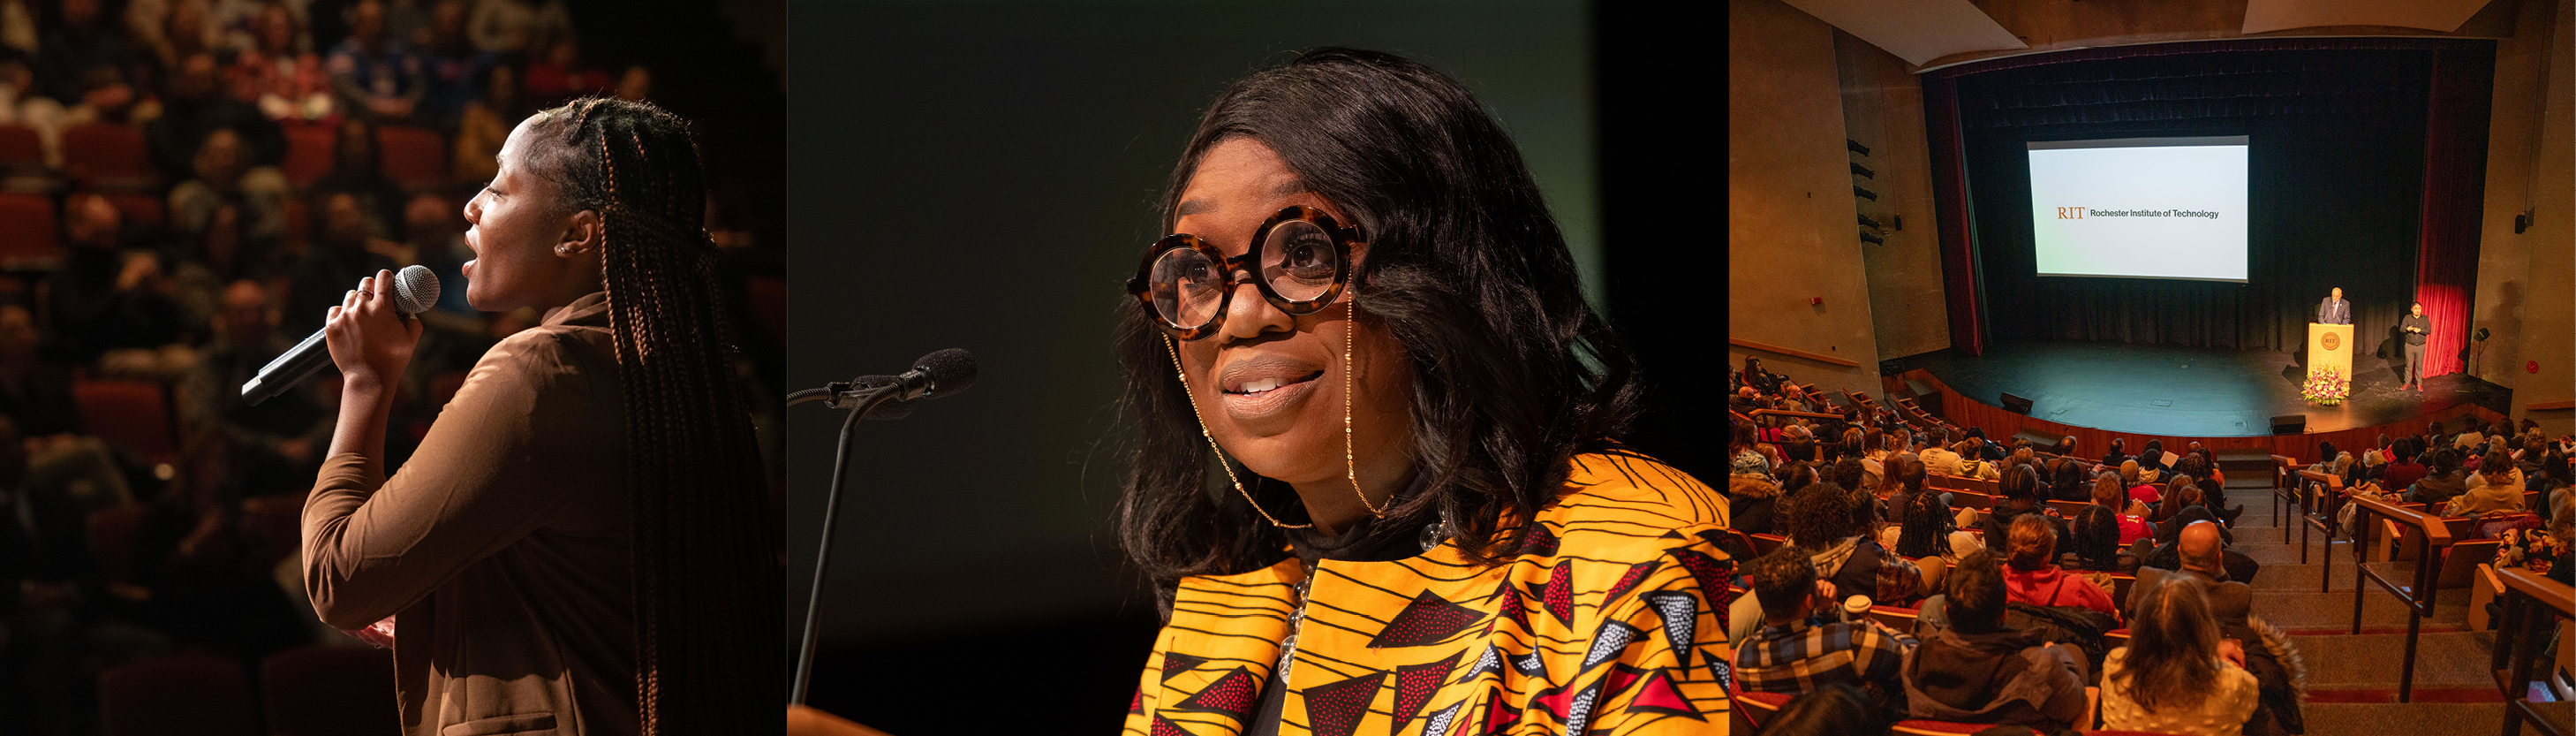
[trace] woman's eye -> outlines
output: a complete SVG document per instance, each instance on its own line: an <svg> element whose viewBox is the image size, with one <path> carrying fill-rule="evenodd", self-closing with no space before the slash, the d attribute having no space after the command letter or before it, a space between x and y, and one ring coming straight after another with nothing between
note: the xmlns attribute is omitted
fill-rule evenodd
<svg viewBox="0 0 2576 736"><path fill-rule="evenodd" d="M1333 267L1333 256L1328 244L1312 241L1299 241L1291 246L1288 252L1284 254L1283 265L1289 268L1299 270L1329 269Z"/></svg>

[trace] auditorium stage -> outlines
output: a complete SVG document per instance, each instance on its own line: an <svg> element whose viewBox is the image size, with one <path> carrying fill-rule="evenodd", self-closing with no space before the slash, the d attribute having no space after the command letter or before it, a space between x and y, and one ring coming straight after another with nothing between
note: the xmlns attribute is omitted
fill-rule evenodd
<svg viewBox="0 0 2576 736"><path fill-rule="evenodd" d="M2309 432L2334 431L2386 424L2463 404L2475 404L2510 416L2511 391L2462 374L2426 378L2423 392L2399 391L2400 373L2388 361L2368 354L2355 355L2356 376L2349 400L2333 407L2309 405L2298 392L2304 372L2293 353L2264 350L2231 351L2158 346L2057 342L2026 342L1995 346L1979 357L1944 350L1885 362L1888 376L1920 367L1974 401L2000 407L2004 391L2033 400L2032 417L2076 426L2142 434L2215 437L2268 435L2271 416L2305 414Z"/></svg>

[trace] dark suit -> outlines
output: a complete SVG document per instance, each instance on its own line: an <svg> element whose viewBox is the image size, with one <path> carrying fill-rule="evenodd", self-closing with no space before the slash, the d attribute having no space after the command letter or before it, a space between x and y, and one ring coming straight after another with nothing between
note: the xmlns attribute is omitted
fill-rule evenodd
<svg viewBox="0 0 2576 736"><path fill-rule="evenodd" d="M2407 365L2404 383L2410 385L2420 385L2423 375L2423 364L2426 352L2425 341L2433 326L2427 316L2411 314L2401 319L2400 328L2404 330L2403 349Z"/></svg>
<svg viewBox="0 0 2576 736"><path fill-rule="evenodd" d="M2349 301L2330 297L2322 301L2318 310L2316 322L2323 324L2352 324Z"/></svg>

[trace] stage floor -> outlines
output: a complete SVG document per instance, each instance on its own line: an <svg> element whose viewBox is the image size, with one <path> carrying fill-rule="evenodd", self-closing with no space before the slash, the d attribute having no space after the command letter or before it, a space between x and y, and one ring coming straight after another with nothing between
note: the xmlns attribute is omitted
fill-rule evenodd
<svg viewBox="0 0 2576 736"><path fill-rule="evenodd" d="M2230 351L2158 346L2029 341L1998 346L1977 357L1946 350L1890 361L1898 373L1922 367L1970 399L2000 407L2004 391L2034 400L2032 416L2070 425L2144 434L2199 436L2267 436L2271 416L2305 414L2309 431L2333 431L2385 424L2461 404L2473 403L2510 415L2510 390L2461 374L2426 378L2423 392L2399 391L2400 371L2387 360L2364 354L2355 356L2356 375L2351 396L2339 406L2310 406L2298 392L2304 373L2294 354L2267 350Z"/></svg>

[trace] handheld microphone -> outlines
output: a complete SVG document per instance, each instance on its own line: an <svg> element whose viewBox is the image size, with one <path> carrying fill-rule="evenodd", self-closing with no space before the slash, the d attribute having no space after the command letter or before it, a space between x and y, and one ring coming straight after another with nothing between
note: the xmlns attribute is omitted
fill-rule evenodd
<svg viewBox="0 0 2576 736"><path fill-rule="evenodd" d="M325 338L325 329L317 331L263 367L255 377L242 386L242 396L246 403L256 405L285 392L332 364ZM441 287L434 273L424 266L414 265L402 269L393 276L393 291L398 311L407 317L427 310L437 302Z"/></svg>

